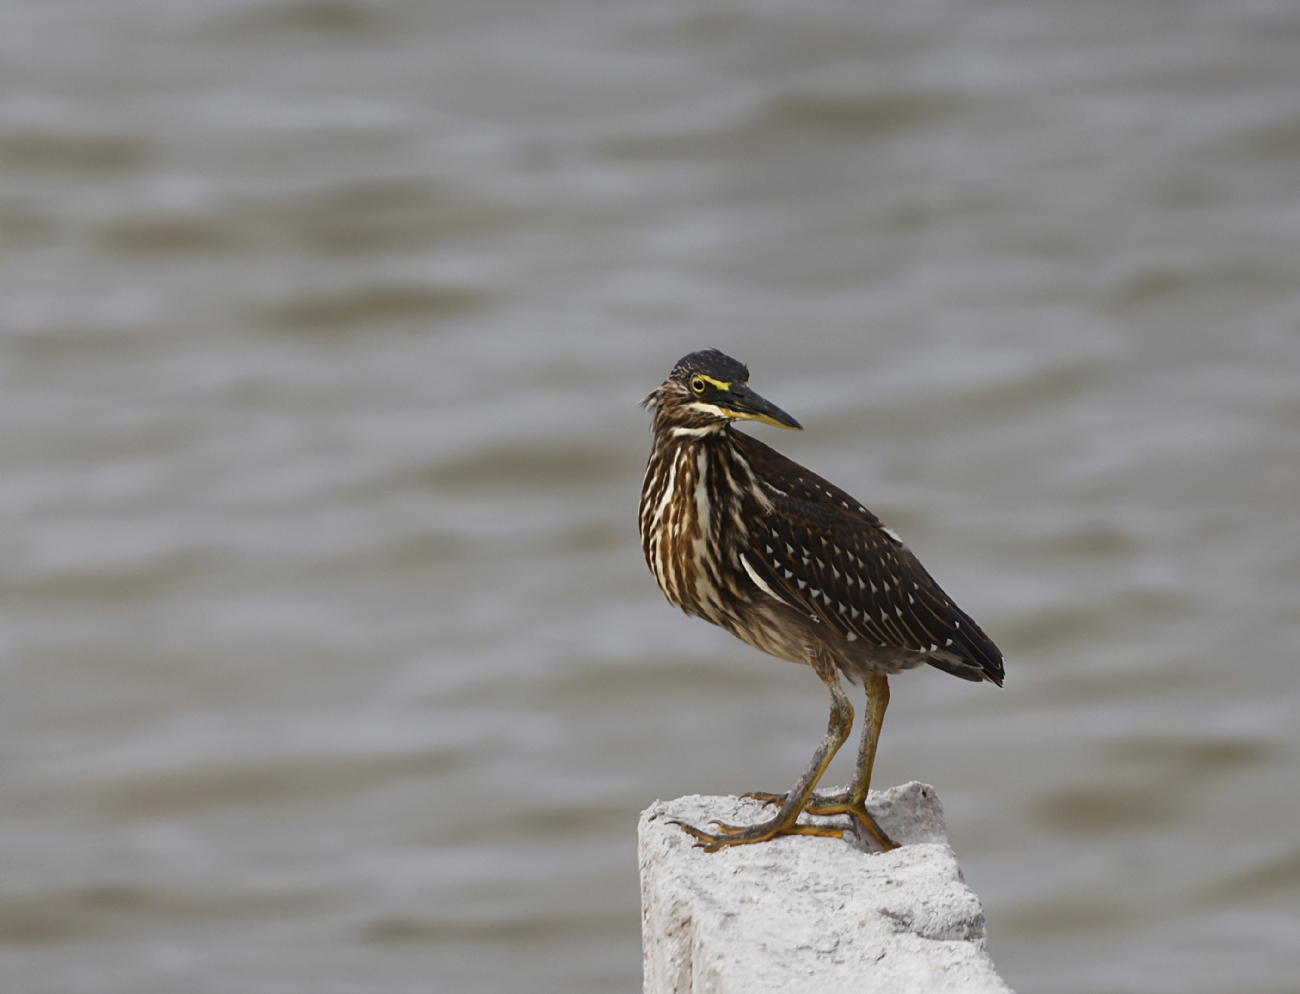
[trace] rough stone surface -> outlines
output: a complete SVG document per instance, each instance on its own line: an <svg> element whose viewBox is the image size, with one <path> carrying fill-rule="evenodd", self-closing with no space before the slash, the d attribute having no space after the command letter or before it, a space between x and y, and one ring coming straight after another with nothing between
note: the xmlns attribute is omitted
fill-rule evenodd
<svg viewBox="0 0 1300 994"><path fill-rule="evenodd" d="M978 898L966 885L946 836L941 805L933 787L914 782L872 795L868 803L882 828L901 846L888 854L837 839L797 836L705 854L670 819L704 827L713 820L746 825L771 816L772 811L751 800L693 795L651 805L642 815L638 829L642 897L645 994L837 994L841 992L948 992L1009 993L987 955L984 918Z"/></svg>

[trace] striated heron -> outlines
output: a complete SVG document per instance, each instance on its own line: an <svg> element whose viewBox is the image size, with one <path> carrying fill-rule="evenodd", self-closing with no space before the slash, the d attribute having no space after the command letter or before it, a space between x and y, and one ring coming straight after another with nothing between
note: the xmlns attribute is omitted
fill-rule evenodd
<svg viewBox="0 0 1300 994"><path fill-rule="evenodd" d="M848 815L885 850L895 848L866 807L879 732L889 698L888 676L926 663L967 680L1003 683L1002 653L970 617L952 602L894 531L844 491L732 426L745 419L800 430L796 419L750 390L748 367L714 348L686 355L643 404L653 412L653 444L640 500L640 532L645 559L668 600L685 611L722 627L752 646L780 658L809 665L831 692L829 729L802 776L789 794L747 794L780 808L773 819L750 826L717 825L716 834L677 822L709 851L790 834L843 837L845 828L798 822L800 815ZM866 687L867 709L854 780L847 792L831 795L815 794L816 784L852 729L853 708L841 684L841 675Z"/></svg>

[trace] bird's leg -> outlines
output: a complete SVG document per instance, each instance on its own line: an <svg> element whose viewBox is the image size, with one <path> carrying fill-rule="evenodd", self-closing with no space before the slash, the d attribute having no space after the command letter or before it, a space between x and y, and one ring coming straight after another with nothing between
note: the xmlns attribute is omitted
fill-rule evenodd
<svg viewBox="0 0 1300 994"><path fill-rule="evenodd" d="M735 826L713 822L718 831L714 834L678 821L672 822L697 839L707 852L714 852L725 846L762 842L777 836L792 834L825 836L842 838L844 829L835 827L797 824L797 820L820 778L851 730L853 719L853 708L840 683L837 669L829 656L817 647L809 651L813 668L827 685L833 699L827 731L809 765L792 791L783 797L780 809L772 820L749 826Z"/></svg>
<svg viewBox="0 0 1300 994"><path fill-rule="evenodd" d="M867 677L864 682L867 693L868 711L863 727L854 782L849 790L833 794L811 793L803 808L807 814L818 816L850 815L886 852L898 846L885 834L866 807L880 730L889 700L889 689L886 675ZM771 804L783 804L789 795L753 793L746 796Z"/></svg>
<svg viewBox="0 0 1300 994"><path fill-rule="evenodd" d="M888 679L884 674L867 677L864 683L867 694L868 711L862 732L855 779L847 794L826 797L812 796L804 807L807 813L819 816L849 814L885 851L898 847L881 829L866 807L880 730L889 701Z"/></svg>

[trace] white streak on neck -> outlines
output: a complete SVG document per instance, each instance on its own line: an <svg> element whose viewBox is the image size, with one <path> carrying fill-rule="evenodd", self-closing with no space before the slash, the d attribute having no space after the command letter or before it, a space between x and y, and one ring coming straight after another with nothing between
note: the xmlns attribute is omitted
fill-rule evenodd
<svg viewBox="0 0 1300 994"><path fill-rule="evenodd" d="M700 447L696 459L696 473L695 502L697 534L694 540L696 571L696 595L705 616L716 623L718 600L711 575L717 568L711 557L711 538L714 525L709 497L709 475L708 452L706 447Z"/></svg>
<svg viewBox="0 0 1300 994"><path fill-rule="evenodd" d="M675 427L670 430L671 434L675 437L687 437L700 438L720 432L726 425L721 423L716 425L711 425L699 428Z"/></svg>
<svg viewBox="0 0 1300 994"><path fill-rule="evenodd" d="M668 478L659 502L655 509L651 521L651 527L652 531L659 523L665 511L671 503L675 487L677 470L677 459L673 458L670 464Z"/></svg>

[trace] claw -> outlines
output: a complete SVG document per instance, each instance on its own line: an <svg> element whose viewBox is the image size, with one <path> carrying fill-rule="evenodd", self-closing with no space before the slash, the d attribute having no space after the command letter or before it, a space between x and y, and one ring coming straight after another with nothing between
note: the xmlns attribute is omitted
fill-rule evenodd
<svg viewBox="0 0 1300 994"><path fill-rule="evenodd" d="M714 821L709 824L715 827L718 833L722 835L731 836L739 834L747 830L747 826L736 826L716 821Z"/></svg>
<svg viewBox="0 0 1300 994"><path fill-rule="evenodd" d="M705 843L710 843L714 841L715 837L693 826L675 819L670 819L667 823L678 827L685 833Z"/></svg>
<svg viewBox="0 0 1300 994"><path fill-rule="evenodd" d="M742 799L752 799L769 806L779 806L784 804L787 798L787 794L781 794L755 791L746 793L741 795Z"/></svg>

